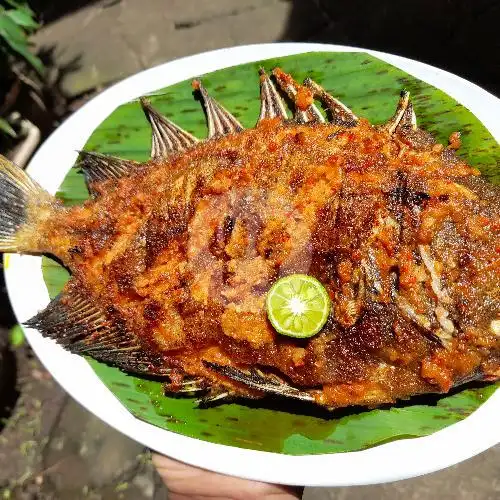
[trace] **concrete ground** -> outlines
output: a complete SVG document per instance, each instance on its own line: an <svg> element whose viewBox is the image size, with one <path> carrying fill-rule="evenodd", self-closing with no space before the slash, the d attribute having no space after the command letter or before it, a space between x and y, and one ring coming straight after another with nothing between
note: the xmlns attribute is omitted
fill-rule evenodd
<svg viewBox="0 0 500 500"><path fill-rule="evenodd" d="M39 47L53 49L57 62L67 70L63 86L71 96L106 84L143 69L178 57L229 46L276 41L321 41L382 50L418 59L456 73L496 93L500 93L500 67L492 56L500 50L500 39L497 35L497 27L500 20L500 3L493 0L455 0L451 2L437 2L433 0L393 0L337 2L326 0L110 0L87 1L88 5L47 25L35 35L34 42ZM83 5L87 0L52 0L31 0L48 11L47 19L56 18L55 9L61 15L73 4Z"/></svg>
<svg viewBox="0 0 500 500"><path fill-rule="evenodd" d="M473 3L458 0L453 3L422 0L366 2L355 0L348 2L269 0L113 0L90 2L79 0L80 9L70 13L65 12L64 2L53 2L61 5L62 13L46 15L53 21L42 28L33 40L38 48L51 49L57 63L65 69L63 83L66 93L73 98L94 91L137 71L177 57L226 46L280 40L321 40L382 49L422 59L462 74L495 92L499 91L499 66L492 63L490 54L498 54L498 38L494 26L498 25L499 9L495 2L480 0ZM0 428L0 498L73 500L83 498L98 499L166 499L168 494L150 465L148 452L87 413L63 393L36 359L31 358L28 349L20 348L12 359L18 373L17 389L12 394L13 412ZM419 478L385 485L334 489L307 488L303 497L308 500L423 499L491 500L500 498L500 447L496 447L464 463L440 472ZM420 33L433 34L422 38Z"/></svg>

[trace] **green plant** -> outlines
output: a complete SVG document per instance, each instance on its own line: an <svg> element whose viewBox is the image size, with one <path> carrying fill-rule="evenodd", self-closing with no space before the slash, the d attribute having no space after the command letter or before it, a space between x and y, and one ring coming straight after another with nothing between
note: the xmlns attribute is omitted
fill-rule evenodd
<svg viewBox="0 0 500 500"><path fill-rule="evenodd" d="M9 343L12 348L16 348L21 346L23 345L25 340L23 328L18 324L17 324L12 328L10 329L9 334Z"/></svg>
<svg viewBox="0 0 500 500"><path fill-rule="evenodd" d="M36 55L31 52L29 37L40 26L35 19L35 14L30 8L26 2L11 0L2 0L0 3L0 69L2 73L1 79L9 83L13 76L19 77L19 70L14 68L20 61L24 61L37 72L39 76L43 76L44 72L44 66L42 62ZM0 117L0 130L14 138L16 134L9 122L4 117ZM8 89L2 88L2 92Z"/></svg>

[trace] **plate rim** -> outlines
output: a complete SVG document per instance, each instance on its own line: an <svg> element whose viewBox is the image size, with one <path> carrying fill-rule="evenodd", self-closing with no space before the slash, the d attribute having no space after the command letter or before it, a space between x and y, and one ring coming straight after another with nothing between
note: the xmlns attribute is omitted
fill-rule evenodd
<svg viewBox="0 0 500 500"><path fill-rule="evenodd" d="M495 415L500 414L500 390L496 392L471 415L463 420L425 437L399 440L361 451L330 454L296 456L247 449L207 442L159 428L135 418L99 379L85 360L64 350L32 329L25 329L27 338L37 356L59 384L82 406L120 432L150 448L180 461L216 472L260 481L305 486L348 486L383 483L414 477L448 467L484 451L500 442L500 427L495 426ZM494 118L500 109L500 100L475 84L453 74L418 61L368 49L328 44L288 43L272 43L239 46L209 51L173 60L135 74L110 87L88 102L66 120L41 146L30 162L27 171L50 192L54 193L77 158L77 150L81 149L93 131L117 106L147 93L208 72L254 61L308 52L360 52L369 54L398 67L424 81L441 89L471 110L499 142L500 138L500 123ZM5 272L7 289L16 317L21 321L26 320L48 304L49 298L41 271L40 257L9 255L9 263ZM47 165L52 165L49 177ZM489 427L489 433L480 432Z"/></svg>

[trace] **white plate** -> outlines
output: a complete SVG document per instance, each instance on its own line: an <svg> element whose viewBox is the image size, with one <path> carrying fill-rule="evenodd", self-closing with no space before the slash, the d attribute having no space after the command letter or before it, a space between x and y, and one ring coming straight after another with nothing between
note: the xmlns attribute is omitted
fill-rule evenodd
<svg viewBox="0 0 500 500"><path fill-rule="evenodd" d="M293 456L243 449L210 443L170 432L141 421L131 415L96 376L85 360L64 350L34 330L26 330L27 337L34 350L48 370L67 392L87 409L116 429L146 446L184 462L218 472L256 480L294 485L323 486L338 486L380 483L412 477L441 469L471 457L500 442L500 390L469 417L427 437L396 441L363 451L336 454ZM311 51L356 52L369 53L441 89L471 110L483 123L498 141L500 137L500 100L464 79L425 64L393 55L367 50L334 45L285 43L245 46L219 50L180 59L153 68L130 77L106 90L81 108L50 136L31 161L27 171L49 191L54 194L78 156L76 150L81 149L94 129L119 105L155 90L204 73L257 60ZM42 276L40 257L12 255L6 273L7 287L17 319L25 321L47 305L49 298Z"/></svg>

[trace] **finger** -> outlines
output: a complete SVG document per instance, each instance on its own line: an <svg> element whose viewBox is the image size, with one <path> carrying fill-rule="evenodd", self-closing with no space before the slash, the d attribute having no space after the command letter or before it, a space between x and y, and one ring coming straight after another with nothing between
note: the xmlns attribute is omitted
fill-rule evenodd
<svg viewBox="0 0 500 500"><path fill-rule="evenodd" d="M242 479L215 473L188 465L158 454L153 454L153 463L169 490L172 499L185 497L190 498L212 498L238 500L248 500L257 499L262 500L267 498L275 500L295 500L302 497L303 488L292 488L280 485L276 485Z"/></svg>

